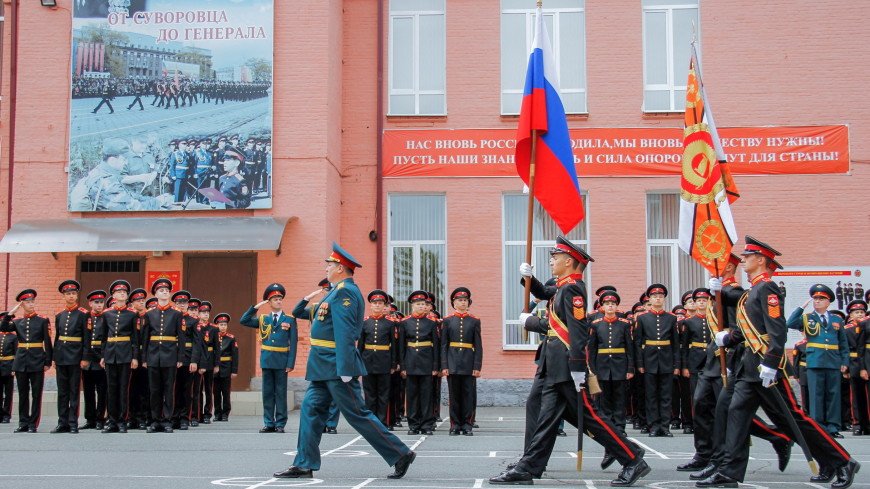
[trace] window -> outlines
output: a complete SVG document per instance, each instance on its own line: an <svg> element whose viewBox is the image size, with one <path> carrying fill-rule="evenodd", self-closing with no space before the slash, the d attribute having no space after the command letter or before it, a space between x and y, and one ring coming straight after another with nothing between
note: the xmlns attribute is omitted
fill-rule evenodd
<svg viewBox="0 0 870 489"><path fill-rule="evenodd" d="M647 274L648 284L657 283L663 284L668 288L669 294L667 300L670 307L677 305L683 292L706 286L707 272L701 265L680 249L678 243L680 198L678 193L652 193L647 195L647 253L648 261Z"/></svg>
<svg viewBox="0 0 870 489"><path fill-rule="evenodd" d="M388 286L396 300L399 310L406 315L410 313L410 306L407 302L407 297L415 290L425 290L434 293L436 297L435 309L442 314L446 314L446 283L446 197L442 195L400 194L389 194L389 234L388 267L390 273L388 280Z"/></svg>
<svg viewBox="0 0 870 489"><path fill-rule="evenodd" d="M520 194L505 194L503 201L503 230L504 250L503 295L504 312L503 345L505 349L536 349L538 342L538 333L527 333L519 323L518 315L523 311L523 289L520 284L519 265L525 261L528 195ZM532 263L536 277L545 282L549 277L549 251L555 244L555 239L562 233L536 200L535 204ZM587 223L589 219L585 219L566 237L588 251L589 247ZM589 275L590 267L583 273L588 293L590 286ZM584 194L584 208L588 208Z"/></svg>
<svg viewBox="0 0 870 489"><path fill-rule="evenodd" d="M685 94L693 31L697 31L699 25L698 0L642 0L643 18L644 99L642 108L646 112L660 112L683 111L685 107Z"/></svg>
<svg viewBox="0 0 870 489"><path fill-rule="evenodd" d="M390 0L389 37L389 115L446 115L446 45L445 0Z"/></svg>
<svg viewBox="0 0 870 489"><path fill-rule="evenodd" d="M543 13L554 54L562 100L567 114L587 113L586 94L585 0L547 0ZM528 0L502 0L501 25L501 113L511 115L519 113L521 105L529 55L535 32L535 14L534 3Z"/></svg>

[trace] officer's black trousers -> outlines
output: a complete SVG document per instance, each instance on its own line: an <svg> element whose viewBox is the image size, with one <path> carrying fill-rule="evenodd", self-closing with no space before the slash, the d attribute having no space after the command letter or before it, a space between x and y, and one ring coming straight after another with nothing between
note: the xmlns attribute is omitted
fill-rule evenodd
<svg viewBox="0 0 870 489"><path fill-rule="evenodd" d="M393 426L397 425L405 414L405 406L406 380L402 378L400 373L398 372L391 375L390 398L390 407L388 415L388 419Z"/></svg>
<svg viewBox="0 0 870 489"><path fill-rule="evenodd" d="M671 417L672 389L674 378L672 372L662 373L656 373L644 372L645 396L647 421L650 432L662 431L667 429Z"/></svg>
<svg viewBox="0 0 870 489"><path fill-rule="evenodd" d="M852 407L854 415L857 421L856 429L866 430L870 430L870 403L868 403L868 382L857 376L851 376ZM864 434L870 434L869 432Z"/></svg>
<svg viewBox="0 0 870 489"><path fill-rule="evenodd" d="M713 457L713 433L715 420L717 400L720 394L722 386L722 380L720 376L715 378L693 375L698 380L694 390L693 405L694 414L693 419L695 458L704 461L710 461Z"/></svg>
<svg viewBox="0 0 870 489"><path fill-rule="evenodd" d="M107 379L105 370L84 370L82 373L84 397L84 410L85 418L87 423L105 422L106 416L106 407Z"/></svg>
<svg viewBox="0 0 870 489"><path fill-rule="evenodd" d="M40 370L37 372L30 372L16 371L15 375L17 379L19 395L19 426L25 426L38 428L41 415L41 409L43 385L44 381L44 372Z"/></svg>
<svg viewBox="0 0 870 489"><path fill-rule="evenodd" d="M810 402L809 389L808 384L800 384L800 392L801 400L800 398L802 409L810 415Z"/></svg>
<svg viewBox="0 0 870 489"><path fill-rule="evenodd" d="M625 432L626 419L625 418L625 397L627 385L627 380L600 380L601 387L602 391L599 397L601 416L608 420L622 432Z"/></svg>
<svg viewBox="0 0 870 489"><path fill-rule="evenodd" d="M140 95L137 95L128 107L127 106L128 110L138 103L140 110L144 110L144 107Z"/></svg>
<svg viewBox="0 0 870 489"><path fill-rule="evenodd" d="M535 376L526 402L524 448L524 452L528 450L536 430L538 418L541 408L541 401L545 379L537 376ZM577 426L577 417L570 418L567 412L563 415L563 419L576 428ZM549 452L546 456L548 460L550 456ZM535 473L536 476L540 476L540 473Z"/></svg>
<svg viewBox="0 0 870 489"><path fill-rule="evenodd" d="M430 430L434 428L435 420L433 410L433 386L434 388L433 376L429 375L407 375L407 411L408 425L410 430Z"/></svg>
<svg viewBox="0 0 870 489"><path fill-rule="evenodd" d="M79 364L72 365L56 365L58 426L68 427L69 426L78 426L80 389L81 383L81 368Z"/></svg>
<svg viewBox="0 0 870 489"><path fill-rule="evenodd" d="M211 419L214 408L214 400L213 391L215 375L213 369L206 369L205 373L202 374L202 388L200 391L201 407L199 416L200 422L204 419Z"/></svg>
<svg viewBox="0 0 870 489"><path fill-rule="evenodd" d="M433 392L432 396L433 404L432 410L433 412L433 427L434 425L434 419L441 417L442 385L442 378L439 374L439 376L433 378Z"/></svg>
<svg viewBox="0 0 870 489"><path fill-rule="evenodd" d="M110 424L117 426L125 422L128 409L130 374L131 369L129 363L123 363L119 364L106 364L108 419Z"/></svg>
<svg viewBox="0 0 870 489"><path fill-rule="evenodd" d="M107 97L103 97L97 106L93 109L93 113L95 113L99 111L99 110L104 104L109 108L110 112L110 113L115 111L114 110L111 103L111 99Z"/></svg>
<svg viewBox="0 0 870 489"><path fill-rule="evenodd" d="M852 385L850 379L842 378L841 376L841 425L845 426L847 424L852 425L857 424L856 412L853 409L853 400Z"/></svg>
<svg viewBox="0 0 870 489"><path fill-rule="evenodd" d="M452 430L459 430L472 431L473 427L472 415L473 411L474 381L474 377L470 375L462 375L452 374L448 376L449 404L450 425Z"/></svg>
<svg viewBox="0 0 870 489"><path fill-rule="evenodd" d="M363 388L365 399L366 408L373 412L385 426L389 426L387 416L390 399L390 392L391 374L369 374L362 378Z"/></svg>
<svg viewBox="0 0 870 489"><path fill-rule="evenodd" d="M214 380L214 394L215 418L219 419L228 417L231 411L231 384L232 380L230 376L222 377L215 375Z"/></svg>
<svg viewBox="0 0 870 489"><path fill-rule="evenodd" d="M820 468L838 469L849 461L850 455L822 428L799 407L793 392L787 381L780 381L770 388L763 388L761 382L748 382L737 379L728 413L725 453L719 472L743 483L749 452L747 440L755 411L761 407L775 425L789 437L795 436L789 425L787 416L792 416L805 439L813 458L820 463ZM782 412L775 398L776 393L774 388L784 400L789 412Z"/></svg>
<svg viewBox="0 0 870 489"><path fill-rule="evenodd" d="M12 417L12 399L14 387L14 376L10 374L11 375L4 375L0 376L0 420Z"/></svg>
<svg viewBox="0 0 870 489"><path fill-rule="evenodd" d="M694 414L692 409L695 390L698 382L699 372L690 372L690 377L687 378L680 375L681 403L681 423L684 428L693 426L693 418Z"/></svg>
<svg viewBox="0 0 870 489"><path fill-rule="evenodd" d="M572 381L553 384L544 384L541 396L541 406L536 428L530 444L519 461L517 467L534 475L543 473L556 440L560 422L565 415L570 419L578 419L578 410L582 396L584 432L604 447L606 452L611 454L623 465L635 459L638 452L637 446L620 433L610 422L602 418L592 405L585 389L578 393Z"/></svg>
<svg viewBox="0 0 870 489"><path fill-rule="evenodd" d="M472 377L473 386L472 391L473 396L472 401L472 414L471 418L472 426L476 421L477 399L477 377Z"/></svg>
<svg viewBox="0 0 870 489"><path fill-rule="evenodd" d="M173 423L179 423L183 425L188 425L191 417L192 389L194 374L189 372L189 365L184 365L176 370L174 414L172 416Z"/></svg>
<svg viewBox="0 0 870 489"><path fill-rule="evenodd" d="M647 420L645 396L645 374L637 372L631 381L631 393L633 401L633 408L636 421L641 428L648 426Z"/></svg>
<svg viewBox="0 0 870 489"><path fill-rule="evenodd" d="M130 392L130 412L128 417L129 421L139 423L145 423L149 421L151 416L150 407L150 391L148 385L148 369L141 367L131 371Z"/></svg>
<svg viewBox="0 0 870 489"><path fill-rule="evenodd" d="M191 401L191 419L198 421L200 420L203 407L201 394L202 386L202 375L198 371L192 374L191 389L192 394Z"/></svg>
<svg viewBox="0 0 870 489"><path fill-rule="evenodd" d="M150 409L152 422L158 426L169 422L173 414L175 395L174 389L176 378L176 367L155 367L149 366L147 370L150 395Z"/></svg>

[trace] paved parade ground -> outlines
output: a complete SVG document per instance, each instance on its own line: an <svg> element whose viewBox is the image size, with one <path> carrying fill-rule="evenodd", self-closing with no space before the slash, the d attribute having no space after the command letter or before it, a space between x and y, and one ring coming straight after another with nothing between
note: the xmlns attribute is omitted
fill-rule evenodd
<svg viewBox="0 0 870 489"><path fill-rule="evenodd" d="M169 434L150 434L134 430L127 434L101 434L90 429L77 434L50 435L55 420L44 414L39 434L12 434L15 423L0 426L0 487L18 488L166 488L177 489L217 487L258 488L311 486L334 489L379 489L384 488L467 489L491 487L486 480L504 469L505 465L518 458L523 443L523 408L481 408L478 412L479 428L473 437L448 437L447 422L440 424L434 436L409 436L403 431L396 432L405 443L417 450L418 456L403 480L385 479L392 469L341 419L337 435L324 435L322 444L323 466L313 479L273 479L270 474L291 464L298 428L298 411L291 412L287 434L258 434L262 418L251 416L232 416L229 423L215 423ZM586 437L582 475L575 471L576 432L569 428L567 437L559 438L547 472L541 480L535 481L535 487L609 487L609 481L619 473L618 463L603 472L599 466L603 451L597 443ZM629 429L629 436L646 448L646 458L653 471L635 487L670 488L694 487L687 474L674 471L675 466L688 460L692 453L691 435L675 434L674 438L651 438ZM753 447L745 488L825 488L830 486L809 483L809 470L796 446L785 474L777 471L775 455L768 445L757 443ZM870 487L870 437L846 437L843 444L866 469L857 475L854 487Z"/></svg>

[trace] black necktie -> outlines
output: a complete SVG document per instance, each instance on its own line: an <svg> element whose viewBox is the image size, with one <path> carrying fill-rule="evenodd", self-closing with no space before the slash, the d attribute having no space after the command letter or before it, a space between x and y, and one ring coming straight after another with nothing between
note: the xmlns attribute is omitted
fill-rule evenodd
<svg viewBox="0 0 870 489"><path fill-rule="evenodd" d="M827 321L825 315L821 315L821 322L823 327L827 327Z"/></svg>
<svg viewBox="0 0 870 489"><path fill-rule="evenodd" d="M278 318L279 318L278 314L274 314L273 317L273 325L277 326L278 324Z"/></svg>

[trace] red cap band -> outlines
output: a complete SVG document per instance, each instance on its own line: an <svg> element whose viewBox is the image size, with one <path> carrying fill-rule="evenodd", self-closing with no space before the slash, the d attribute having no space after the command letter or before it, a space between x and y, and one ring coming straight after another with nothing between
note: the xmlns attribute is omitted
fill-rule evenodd
<svg viewBox="0 0 870 489"><path fill-rule="evenodd" d="M764 256L771 259L775 259L775 254L771 250L756 245L750 244L745 244L745 251L749 252L762 254Z"/></svg>
<svg viewBox="0 0 870 489"><path fill-rule="evenodd" d="M19 298L20 301L31 299L35 298L36 296L33 294L30 293L26 294L22 294Z"/></svg>
<svg viewBox="0 0 870 489"><path fill-rule="evenodd" d="M823 291L817 291L815 292L814 292L812 297L816 298L814 297L820 296L825 298L829 300L833 300L833 298L825 292Z"/></svg>
<svg viewBox="0 0 870 489"><path fill-rule="evenodd" d="M267 300L270 299L275 296L279 296L283 297L283 295L281 291L277 290L272 290L267 296Z"/></svg>
<svg viewBox="0 0 870 489"><path fill-rule="evenodd" d="M333 251L326 261L331 261L336 262L352 270L355 270L356 266L351 262L341 255Z"/></svg>
<svg viewBox="0 0 870 489"><path fill-rule="evenodd" d="M649 295L658 294L665 294L665 290L661 288L654 288L649 291Z"/></svg>
<svg viewBox="0 0 870 489"><path fill-rule="evenodd" d="M374 295L368 300L371 302L379 300L386 302L386 297L378 294L379 295Z"/></svg>
<svg viewBox="0 0 870 489"><path fill-rule="evenodd" d="M560 243L555 244L555 249L559 251L567 254L578 261L583 264L588 264L588 260L571 247L564 245Z"/></svg>

